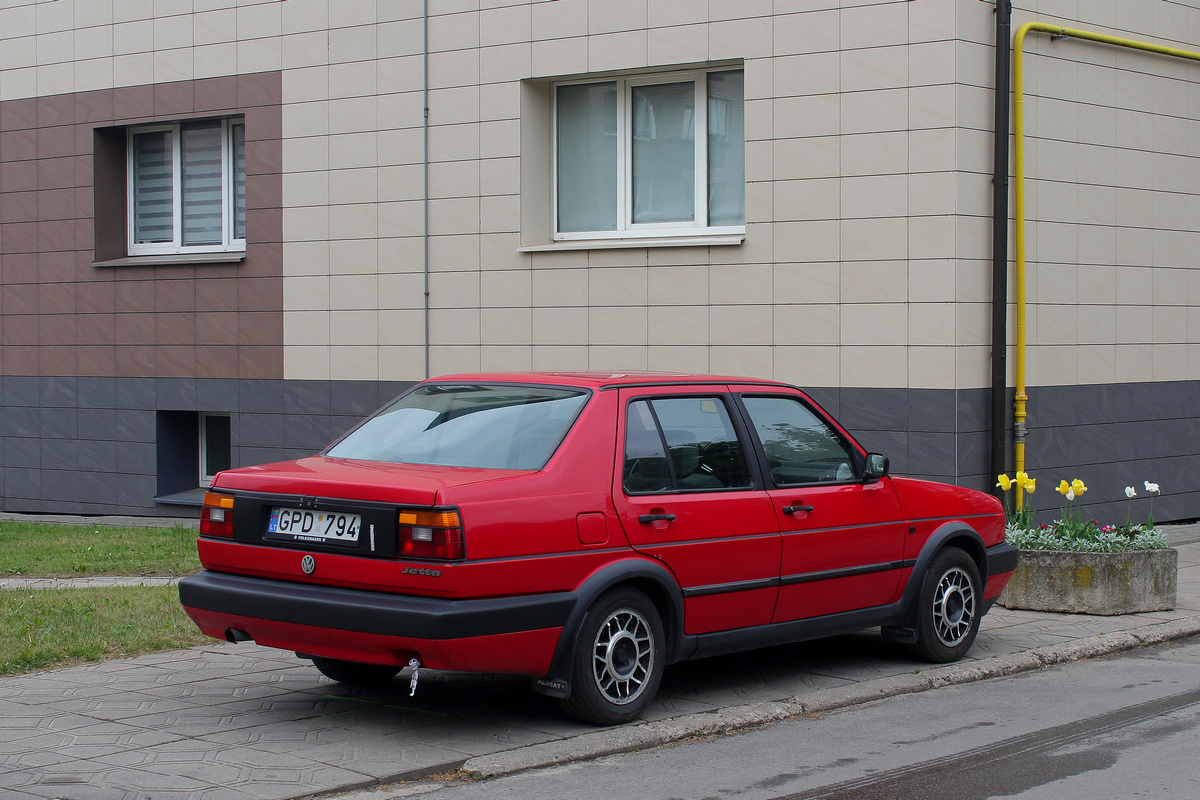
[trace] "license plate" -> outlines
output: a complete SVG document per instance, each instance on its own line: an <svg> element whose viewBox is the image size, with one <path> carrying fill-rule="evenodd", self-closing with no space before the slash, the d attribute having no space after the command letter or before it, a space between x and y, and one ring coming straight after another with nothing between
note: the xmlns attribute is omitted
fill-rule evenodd
<svg viewBox="0 0 1200 800"><path fill-rule="evenodd" d="M361 524L361 515L299 509L284 507L274 507L271 511L267 529L269 534L287 537L298 541L321 542L336 542L352 544L358 541Z"/></svg>

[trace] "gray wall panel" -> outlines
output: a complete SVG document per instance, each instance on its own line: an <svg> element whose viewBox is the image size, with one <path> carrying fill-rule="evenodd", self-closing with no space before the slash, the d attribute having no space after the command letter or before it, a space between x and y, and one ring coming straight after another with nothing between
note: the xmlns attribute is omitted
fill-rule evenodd
<svg viewBox="0 0 1200 800"><path fill-rule="evenodd" d="M1060 516L1064 499L1054 491L1060 480L1078 477L1089 487L1080 508L1086 516L1108 523L1124 523L1130 510L1123 488L1132 484L1141 496L1133 504L1133 521L1144 519L1149 506L1142 483L1147 480L1160 484L1164 494L1153 502L1156 520L1200 518L1200 402L1200 382L1166 382L1155 384L1055 387L1031 391L1029 439L1027 445L1027 470L1039 480L1039 489L1032 499L1043 522Z"/></svg>
<svg viewBox="0 0 1200 800"><path fill-rule="evenodd" d="M79 453L80 441L75 439L61 439L43 438L41 442L40 465L44 470L77 470L79 466Z"/></svg>
<svg viewBox="0 0 1200 800"><path fill-rule="evenodd" d="M972 390L956 390L957 431L991 432L991 391L987 389L976 389Z"/></svg>
<svg viewBox="0 0 1200 800"><path fill-rule="evenodd" d="M84 473L95 473L107 476L117 472L118 460L117 456L118 446L117 442L94 439L88 440L80 439L78 443L78 469Z"/></svg>
<svg viewBox="0 0 1200 800"><path fill-rule="evenodd" d="M991 491L996 482L995 476L990 475L991 441L990 432L962 432L957 437L957 458L959 479L957 482L962 485L984 491Z"/></svg>
<svg viewBox="0 0 1200 800"><path fill-rule="evenodd" d="M907 435L908 467L910 473L926 475L944 475L949 467L954 466L956 458L956 436L952 433L909 432Z"/></svg>
<svg viewBox="0 0 1200 800"><path fill-rule="evenodd" d="M217 411L231 413L234 466L304 457L317 451L411 384L356 382L91 378L65 379L4 376L0 383L0 510L19 512L68 512L195 515L195 508L157 504L154 499L160 469L156 422L160 409L181 412ZM1118 386L1032 387L1028 467L1042 486L1033 499L1044 515L1058 515L1062 498L1052 491L1060 478L1082 477L1090 488L1084 513L1123 522L1127 511L1123 489L1148 479L1162 484L1165 495L1154 503L1157 519L1200 516L1200 381ZM868 448L889 455L895 474L909 474L990 490L996 481L990 473L989 391L985 390L948 391L817 387L809 392Z"/></svg>
<svg viewBox="0 0 1200 800"><path fill-rule="evenodd" d="M187 410L193 410L197 408L197 400L196 383L195 379L170 378L172 379L159 379L156 384L156 408L160 410L168 409Z"/></svg>
<svg viewBox="0 0 1200 800"><path fill-rule="evenodd" d="M157 466L156 450L155 443L151 442L125 442L120 445L117 451L117 469L119 473L152 476L156 474Z"/></svg>
<svg viewBox="0 0 1200 800"><path fill-rule="evenodd" d="M815 387L800 387L814 400L831 415L840 420L840 394L841 390L837 388Z"/></svg>
<svg viewBox="0 0 1200 800"><path fill-rule="evenodd" d="M380 384L371 382L354 381L332 382L330 389L331 414L352 416L360 418L378 409L381 405L392 397L394 393L388 392L381 398Z"/></svg>
<svg viewBox="0 0 1200 800"><path fill-rule="evenodd" d="M10 436L14 437L39 435L40 425L40 410L35 406L7 406L0 415L0 436Z"/></svg>
<svg viewBox="0 0 1200 800"><path fill-rule="evenodd" d="M195 513L176 507L157 506L152 500L156 493L156 477L152 474L144 475L118 475L116 481L117 503L123 513L162 514L186 516L195 516Z"/></svg>
<svg viewBox="0 0 1200 800"><path fill-rule="evenodd" d="M861 445L869 451L882 453L888 457L891 471L897 474L904 474L910 471L910 462L908 448L908 433L897 431L877 431L852 432Z"/></svg>
<svg viewBox="0 0 1200 800"><path fill-rule="evenodd" d="M67 408L73 408L77 405L76 400L78 393L78 379L74 377L45 377L40 379L39 394L39 404L44 408L54 407Z"/></svg>
<svg viewBox="0 0 1200 800"><path fill-rule="evenodd" d="M81 408L86 407L98 409L113 409L117 407L117 379L110 377L80 377L78 381L78 396Z"/></svg>
<svg viewBox="0 0 1200 800"><path fill-rule="evenodd" d="M195 402L197 410L202 410L218 412L225 411L233 411L238 408L239 392L239 381L231 379L198 379L195 383Z"/></svg>
<svg viewBox="0 0 1200 800"><path fill-rule="evenodd" d="M237 446L244 452L249 448L278 447L288 441L289 432L286 425L287 416L280 414L246 413L242 412L239 417Z"/></svg>
<svg viewBox="0 0 1200 800"><path fill-rule="evenodd" d="M952 433L958 428L957 393L937 390L909 390L909 419L908 430L947 433Z"/></svg>
<svg viewBox="0 0 1200 800"><path fill-rule="evenodd" d="M319 381L287 381L284 387L282 409L285 413L294 414L328 415L330 411L330 397L331 391L328 383Z"/></svg>
<svg viewBox="0 0 1200 800"><path fill-rule="evenodd" d="M35 377L19 376L5 376L3 387L3 403L6 408L21 406L36 407L40 405L40 379Z"/></svg>
<svg viewBox="0 0 1200 800"><path fill-rule="evenodd" d="M117 422L118 414L117 409L101 407L99 408L79 408L78 413L78 436L80 440L94 440L115 441L119 438Z"/></svg>
<svg viewBox="0 0 1200 800"><path fill-rule="evenodd" d="M43 407L40 411L40 425L38 433L42 438L64 438L75 439L78 435L77 409L73 407Z"/></svg>
<svg viewBox="0 0 1200 800"><path fill-rule="evenodd" d="M123 378L117 380L116 389L116 408L121 409L129 409L152 410L156 408L156 381L152 378Z"/></svg>
<svg viewBox="0 0 1200 800"><path fill-rule="evenodd" d="M117 409L117 440L130 442L143 441L154 441L155 433L155 412L146 410L133 410Z"/></svg>
<svg viewBox="0 0 1200 800"><path fill-rule="evenodd" d="M32 467L23 467L6 469L6 489L12 498L31 499L40 499L42 495L41 469Z"/></svg>
<svg viewBox="0 0 1200 800"><path fill-rule="evenodd" d="M330 427L330 421L328 417L312 415L293 414L279 415L282 434L280 438L297 447L305 450L311 455L325 448L331 442Z"/></svg>
<svg viewBox="0 0 1200 800"><path fill-rule="evenodd" d="M281 413L283 409L284 381L254 380L240 381L238 403L238 411L245 412L264 413L268 414Z"/></svg>
<svg viewBox="0 0 1200 800"><path fill-rule="evenodd" d="M909 430L909 400L908 391L901 389L855 389L842 391L840 407L839 421L848 428L863 430Z"/></svg>
<svg viewBox="0 0 1200 800"><path fill-rule="evenodd" d="M41 440L36 438L5 437L4 466L14 468L35 468L40 467L40 458Z"/></svg>

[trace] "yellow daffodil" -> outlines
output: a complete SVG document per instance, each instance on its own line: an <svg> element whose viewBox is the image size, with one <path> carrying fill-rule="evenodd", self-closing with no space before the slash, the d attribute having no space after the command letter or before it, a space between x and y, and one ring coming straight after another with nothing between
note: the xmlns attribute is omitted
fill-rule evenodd
<svg viewBox="0 0 1200 800"><path fill-rule="evenodd" d="M996 485L1006 492L1009 491L1014 482L1014 481L1005 474L998 475L998 482Z"/></svg>

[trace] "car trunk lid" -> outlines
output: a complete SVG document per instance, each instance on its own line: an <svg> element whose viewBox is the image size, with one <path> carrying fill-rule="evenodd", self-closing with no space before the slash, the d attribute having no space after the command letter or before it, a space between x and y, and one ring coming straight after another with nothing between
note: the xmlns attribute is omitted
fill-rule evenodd
<svg viewBox="0 0 1200 800"><path fill-rule="evenodd" d="M218 492L232 492L235 496L233 511L233 537L237 542L367 557L398 558L397 536L401 512L426 511L439 508L439 495L446 489L510 478L529 473L524 471L353 461L320 456L220 473L211 490Z"/></svg>

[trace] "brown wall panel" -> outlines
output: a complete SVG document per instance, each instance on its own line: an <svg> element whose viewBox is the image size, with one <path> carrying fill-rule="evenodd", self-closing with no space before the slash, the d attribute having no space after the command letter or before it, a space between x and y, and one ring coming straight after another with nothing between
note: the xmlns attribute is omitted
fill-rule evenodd
<svg viewBox="0 0 1200 800"><path fill-rule="evenodd" d="M280 73L274 72L59 95L0 103L0 313L0 374L50 376L282 378L282 122ZM248 251L241 263L102 265L126 255L125 125L242 114L247 124Z"/></svg>
<svg viewBox="0 0 1200 800"><path fill-rule="evenodd" d="M34 129L38 126L37 118L38 100L30 98L0 103L0 132L14 130Z"/></svg>
<svg viewBox="0 0 1200 800"><path fill-rule="evenodd" d="M77 348L76 368L78 376L85 377L109 377L116 373L116 348L111 344L81 346Z"/></svg>

